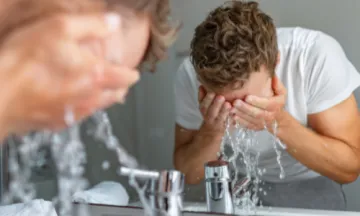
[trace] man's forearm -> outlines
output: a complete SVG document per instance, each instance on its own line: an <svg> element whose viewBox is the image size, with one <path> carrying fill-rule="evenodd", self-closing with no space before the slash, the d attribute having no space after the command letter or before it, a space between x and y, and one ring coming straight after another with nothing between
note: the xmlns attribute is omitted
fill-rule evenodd
<svg viewBox="0 0 360 216"><path fill-rule="evenodd" d="M288 113L284 113L279 122L279 128L277 132L277 136L282 142L286 144L288 152L297 160L309 168L340 183L347 183L351 182L357 178L356 172L358 168L354 160L358 160L356 154L349 145L340 141L320 135L302 125Z"/></svg>
<svg viewBox="0 0 360 216"><path fill-rule="evenodd" d="M185 145L175 150L175 167L185 174L186 182L190 184L196 184L200 182L204 177L204 164L210 161L217 159L217 155L220 150L220 147L222 139L222 135L209 133L209 132L200 129L192 141Z"/></svg>

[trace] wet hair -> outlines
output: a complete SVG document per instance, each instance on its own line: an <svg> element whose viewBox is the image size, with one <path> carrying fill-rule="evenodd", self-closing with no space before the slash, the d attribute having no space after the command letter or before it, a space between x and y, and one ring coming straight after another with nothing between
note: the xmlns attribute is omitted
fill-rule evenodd
<svg viewBox="0 0 360 216"><path fill-rule="evenodd" d="M194 66L199 80L206 86L213 89L221 89L225 87L241 88L249 77L251 73L259 71L261 66L265 66L273 76L276 64L278 51L276 29L272 19L266 14L259 9L257 2L233 1L225 4L213 10L201 24L195 29L195 33L191 43L191 60Z"/></svg>
<svg viewBox="0 0 360 216"><path fill-rule="evenodd" d="M174 41L178 32L180 25L171 22L170 17L171 10L169 0L11 0L9 1L4 1L0 7L0 44L14 31L18 28L57 13L77 13L75 14L94 12L100 12L106 10L116 12L116 7L123 7L132 10L136 13L146 13L150 15L151 21L151 32L148 46L141 64L149 67L150 71L155 71L155 66L157 62L165 58L168 48Z"/></svg>

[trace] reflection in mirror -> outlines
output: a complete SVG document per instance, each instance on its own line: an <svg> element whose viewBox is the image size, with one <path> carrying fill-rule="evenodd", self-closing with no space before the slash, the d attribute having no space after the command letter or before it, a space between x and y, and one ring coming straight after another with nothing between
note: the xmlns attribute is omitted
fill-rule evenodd
<svg viewBox="0 0 360 216"><path fill-rule="evenodd" d="M191 36L178 43L178 50L188 42L190 48L187 56L181 61L175 80L176 149L174 155L175 167L185 174L186 182L190 184L208 184L208 179L204 175L204 164L209 161L222 159L230 163L233 174L233 187L234 203L243 210L271 207L279 208L334 210L338 211L351 210L359 211L346 197L355 197L349 189L344 195L344 187L359 189L356 182L359 173L358 152L359 141L355 132L359 127L357 106L354 95L360 83L360 75L351 60L360 56L352 50L347 36L342 32L353 32L358 36L359 30L348 25L352 17L345 17L341 26L329 25L327 20L320 21L317 17L320 11L325 14L348 5L331 1L313 4L309 1L303 1L290 13L293 3L286 1L260 1L260 3L235 1L221 6L214 2L212 6L190 6L185 10L187 15L192 9L198 17L185 16L185 20L193 24L191 28L185 25L185 30L192 29ZM249 179L253 180L248 190L236 190L249 187L246 183ZM313 14L306 8L318 6ZM352 113L345 118L341 113ZM302 16L302 11L307 11L307 16ZM217 8L207 14L211 7ZM204 11L201 18L198 11ZM352 43L357 44L354 37ZM210 191L206 191L206 199ZM179 55L186 53L182 50ZM347 53L354 53L352 57Z"/></svg>
<svg viewBox="0 0 360 216"><path fill-rule="evenodd" d="M216 0L184 0L171 2L175 17L179 17L183 22L183 28L174 46L170 48L168 59L159 64L155 74L143 73L141 82L129 91L125 105L115 105L83 122L80 127L69 129L59 137L49 136L45 133L38 137L29 135L26 143L29 148L36 146L36 151L24 148L23 140L18 137L10 137L1 147L0 195L2 200L9 198L5 192L13 191L12 203L27 202L33 198L37 199L30 206L49 206L49 213L55 215L65 215L57 205L69 202L53 198L63 195L75 203L76 215L81 215L79 210L83 203L90 205L84 210L93 215L199 215L233 214L238 215L359 215L360 184L357 180L360 168L360 141L357 134L360 128L356 99L360 94L357 90L360 84L359 65L360 53L357 41L360 36L360 28L356 21L360 19L357 9L360 5L360 1L306 0L299 2L283 0L225 2ZM65 158L66 143L75 140L82 140L85 145L69 149L71 158ZM68 178L60 178L59 171L66 176L75 173L76 181L71 183ZM78 130L74 139L69 139L73 130ZM51 202L55 203L56 213L51 207ZM71 191L71 196L61 191Z"/></svg>

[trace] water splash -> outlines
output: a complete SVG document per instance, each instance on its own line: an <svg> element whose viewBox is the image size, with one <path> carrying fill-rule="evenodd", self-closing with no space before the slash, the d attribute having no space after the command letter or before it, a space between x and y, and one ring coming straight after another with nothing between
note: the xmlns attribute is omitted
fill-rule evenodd
<svg viewBox="0 0 360 216"><path fill-rule="evenodd" d="M51 144L52 155L57 168L58 196L55 198L54 203L59 206L59 215L64 216L71 216L73 211L72 197L74 193L84 190L88 185L88 181L83 177L85 170L84 166L86 163L86 155L85 148L81 140L80 131L80 126L75 123L73 112L70 111L66 113L65 119L71 127L62 133L54 134L52 135ZM86 212L83 208L80 210Z"/></svg>
<svg viewBox="0 0 360 216"><path fill-rule="evenodd" d="M53 202L60 216L69 216L73 214L72 196L75 192L84 190L88 186L88 182L83 176L85 171L86 155L85 148L81 140L80 131L80 125L76 124L73 113L71 109L67 109L64 119L70 127L60 133L53 133L49 131L37 132L21 138L21 142L18 146L13 141L10 146L9 163L9 170L11 178L10 186L8 192L4 195L3 204L9 204L15 202L30 202L35 198L36 194L35 187L30 181L32 168L37 164L39 149L45 145L51 149L51 154L57 170L58 195L54 198ZM128 154L113 134L109 119L106 112L98 112L93 116L96 122L95 129L95 138L103 141L108 149L112 150L116 153L120 164L132 168L138 167L137 160ZM77 215L82 216L89 216L88 212L87 205L80 205L78 209ZM135 180L130 178L131 185L136 187ZM108 167L105 163L105 168Z"/></svg>
<svg viewBox="0 0 360 216"><path fill-rule="evenodd" d="M96 129L94 133L96 138L101 141L105 143L106 147L110 150L115 151L119 163L125 166L133 169L138 168L146 169L144 165L140 167L136 159L129 154L127 152L120 144L118 140L112 133L112 128L109 117L106 112L98 112L94 114L93 119L97 125ZM129 185L133 187L136 191L141 202L144 210L145 215L151 215L154 213L150 203L151 201L147 199L146 194L146 190L148 186L146 182L142 187L134 175L130 173L129 180ZM120 171L118 174L121 176ZM121 169L119 167L118 171Z"/></svg>
<svg viewBox="0 0 360 216"><path fill-rule="evenodd" d="M96 127L95 134L95 138L105 143L106 147L110 150L115 151L119 163L127 167L132 168L138 168L139 166L136 159L129 154L120 144L116 136L113 135L111 123L109 118L106 112L97 111L93 116L93 120L95 121Z"/></svg>
<svg viewBox="0 0 360 216"><path fill-rule="evenodd" d="M30 154L26 154L25 148L22 152L22 154L25 154L24 161L20 162L21 155L19 156L13 139L9 139L9 172L11 181L10 182L8 192L4 194L2 202L5 204L9 204L13 202L22 202L26 203L31 201L35 196L36 194L34 185L29 182L30 177L31 175L31 171L30 167L31 163L27 163L27 159ZM28 147L33 147L31 142Z"/></svg>
<svg viewBox="0 0 360 216"><path fill-rule="evenodd" d="M282 179L286 178L285 177L285 172L283 167L281 163L281 160L282 152L279 150L278 145L283 149L286 149L286 146L278 139L277 134L278 126L277 121L275 121L272 123L273 139L273 147L276 153L277 157L277 162L279 166L280 170L279 178ZM265 123L264 124L264 128L267 129L268 129Z"/></svg>
<svg viewBox="0 0 360 216"><path fill-rule="evenodd" d="M260 152L252 150L258 144L257 140L257 132L241 127L237 122L234 126L229 118L226 124L226 128L220 150L220 157L231 163L234 170L232 183L233 187L239 182L239 173L240 175L238 164L239 160L242 162L246 173L246 177L252 179L253 187L252 191L248 191L243 195L237 198L237 194L234 194L234 200L235 204L245 211L254 211L259 202L258 192L267 193L259 186L261 182L261 176L266 173L266 169L260 169L258 166L260 156ZM278 145L285 150L286 148L277 137L277 122L273 122L272 129L274 133L273 138L273 146L277 155L277 159L280 169L279 179L285 178L285 172L281 163L281 152L278 147ZM231 154L227 154L226 147L231 149ZM266 129L266 125L264 124Z"/></svg>
<svg viewBox="0 0 360 216"><path fill-rule="evenodd" d="M102 165L102 169L104 170L108 170L110 168L110 164L109 161L103 161Z"/></svg>
<svg viewBox="0 0 360 216"><path fill-rule="evenodd" d="M129 179L129 183L136 191L139 197L141 203L144 210L144 215L149 216L153 216L153 211L150 202L151 201L146 198L146 194L147 184L145 184L141 187L134 174L130 173Z"/></svg>
<svg viewBox="0 0 360 216"><path fill-rule="evenodd" d="M239 206L242 209L249 212L255 210L258 200L257 196L259 177L258 169L257 167L260 154L256 153L254 154L251 150L257 143L256 134L252 131L242 127L237 123L236 125L232 126L230 118L227 122L226 127L225 133L221 147L221 154L224 160L229 161L232 165L234 170L232 183L233 187L240 182L238 178L240 173L238 167L238 161L241 160L244 164L246 172L247 178L253 179L254 188L252 189L255 191L247 191L241 196L237 197L238 194L234 194L234 199L235 205ZM230 147L232 153L228 156L225 150L226 146Z"/></svg>

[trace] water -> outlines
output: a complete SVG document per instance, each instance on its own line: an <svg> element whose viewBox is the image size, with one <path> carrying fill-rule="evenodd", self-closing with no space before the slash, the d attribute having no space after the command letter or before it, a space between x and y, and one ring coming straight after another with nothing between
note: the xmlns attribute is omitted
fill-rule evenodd
<svg viewBox="0 0 360 216"><path fill-rule="evenodd" d="M247 178L254 178L253 182L257 182L259 178L257 170L257 165L259 154L253 154L250 149L255 146L257 141L254 137L256 134L252 131L242 128L238 123L233 128L229 118L223 139L221 150L223 159L231 163L235 173L233 174L234 178L232 184L234 187L238 182L239 173L238 166L238 160L241 159L245 167ZM255 195L254 197L252 191L247 191L244 195L238 198L234 193L234 203L242 209L248 209L249 211L254 209L257 203L257 188L255 183L254 185ZM226 152L226 146L230 147L231 153Z"/></svg>
<svg viewBox="0 0 360 216"><path fill-rule="evenodd" d="M120 144L118 140L112 133L112 129L108 115L104 112L97 112L93 117L96 125L95 136L97 139L105 143L107 148L114 151L117 155L119 163L127 167L134 169L139 168L146 169L146 166L139 166L136 159L129 154L127 152ZM134 175L130 173L129 180L129 185L135 189L144 209L145 215L152 215L153 211L149 199L147 199L146 194L147 185L146 183L141 186ZM104 169L108 166L106 161L103 161L103 167ZM162 216L166 214L162 212Z"/></svg>
<svg viewBox="0 0 360 216"><path fill-rule="evenodd" d="M136 178L133 174L130 174L129 179L129 183L136 191L142 204L142 206L144 210L144 214L148 216L152 216L152 208L150 202L151 201L146 198L146 191L147 185L145 184L141 187Z"/></svg>
<svg viewBox="0 0 360 216"><path fill-rule="evenodd" d="M85 148L81 140L80 131L80 126L76 124L71 111L66 113L65 119L69 125L74 125L62 133L58 134L53 134L50 147L52 151L52 155L57 169L58 195L54 202L54 204L59 206L59 215L64 216L72 216L72 195L79 191L83 191L88 185L88 181L83 177L84 171L85 173L86 155Z"/></svg>
<svg viewBox="0 0 360 216"><path fill-rule="evenodd" d="M113 135L111 123L109 118L106 112L103 112L99 111L94 114L92 118L95 122L96 127L95 132L95 136L98 140L103 142L109 150L111 150L115 152L117 156L118 162L123 165L130 168L138 168L139 166L136 159L129 154L120 144L116 136Z"/></svg>
<svg viewBox="0 0 360 216"><path fill-rule="evenodd" d="M233 176L234 178L232 184L234 186L238 183L240 179L238 179L240 173L239 168L239 164L242 164L242 166L245 170L247 178L251 178L254 186L252 191L247 191L244 196L238 197L234 193L234 203L240 208L248 212L254 211L259 202L258 192L260 192L266 195L266 191L260 188L261 176L266 173L266 169L260 169L258 165L260 154L259 152L254 151L256 145L258 145L257 132L246 129L237 124L233 126L230 118L227 123L225 133L222 141L220 153L221 157L222 158L231 164L234 171ZM279 146L284 149L286 148L276 136L277 130L277 125L275 121L272 129L274 133L273 140L273 147L277 157L277 162L280 169L279 178L281 179L285 178L285 172L281 163L281 151L279 150Z"/></svg>
<svg viewBox="0 0 360 216"><path fill-rule="evenodd" d="M80 138L80 126L75 124L74 118L71 111L66 112L65 120L68 125L72 125L70 128L60 133L54 133L47 131L33 133L21 138L19 146L14 142L10 143L9 168L11 181L9 191L7 192L3 201L6 205L15 202L22 202L26 203L32 201L36 196L35 186L29 181L32 173L32 169L35 168L39 158L37 156L41 147L48 146L51 150L54 163L57 171L58 195L53 201L54 206L58 209L59 215L64 216L68 216L72 215L72 196L75 192L83 190L87 187L87 181L83 178L84 170L84 165L86 162L86 155L85 150Z"/></svg>
<svg viewBox="0 0 360 216"><path fill-rule="evenodd" d="M84 144L81 140L80 126L75 123L73 113L69 108L65 116L65 120L69 128L59 133L54 133L47 131L33 133L22 138L18 147L15 142L10 143L9 162L9 169L11 181L9 189L2 200L4 204L10 204L14 202L31 202L36 196L34 184L29 181L31 176L32 169L38 162L38 153L40 148L44 146L50 147L53 160L56 166L57 172L58 194L53 201L54 207L57 208L59 216L71 216L73 212L72 203L72 196L75 192L84 190L88 186L88 182L83 176L85 171L86 155ZM138 166L136 159L129 155L120 144L117 138L113 135L111 126L108 115L104 112L97 112L93 117L95 124L95 138L104 143L108 149L112 150L116 153L120 165L127 166L131 168L137 168ZM78 209L77 215L81 216L85 216L89 215L86 205L81 205ZM131 185L135 187L140 195L144 193L144 189L140 189L134 178L129 178ZM104 169L108 169L111 165L106 161L102 164Z"/></svg>
<svg viewBox="0 0 360 216"><path fill-rule="evenodd" d="M23 164L29 164L29 166L22 166L18 158L18 155L13 140L9 140L9 172L11 179L9 186L9 193L4 194L3 201L4 204L8 204L13 202L13 200L23 202L28 202L32 200L35 195L35 189L33 184L29 183L29 179L31 175L31 171L29 167L31 164L26 162L29 158L30 154L25 156L23 160ZM20 155L21 154L27 153L23 151L20 151ZM28 148L32 148L31 144Z"/></svg>
<svg viewBox="0 0 360 216"><path fill-rule="evenodd" d="M279 177L280 179L284 179L285 177L285 172L281 163L281 152L278 147L278 145L284 149L286 149L286 147L277 137L277 132L278 126L276 121L274 121L272 125L272 130L274 134L273 139L273 146L277 156L277 161L280 168L280 172ZM265 130L266 128L266 124L264 124Z"/></svg>
<svg viewBox="0 0 360 216"><path fill-rule="evenodd" d="M102 166L103 170L108 170L110 167L110 165L109 161L103 161Z"/></svg>

